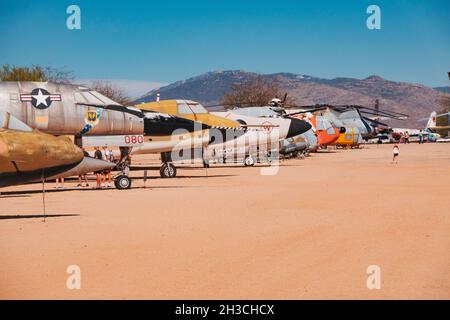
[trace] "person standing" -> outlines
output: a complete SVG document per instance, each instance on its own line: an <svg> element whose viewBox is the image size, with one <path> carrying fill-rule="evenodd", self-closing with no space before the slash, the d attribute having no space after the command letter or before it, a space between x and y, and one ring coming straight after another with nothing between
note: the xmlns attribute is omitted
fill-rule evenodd
<svg viewBox="0 0 450 320"><path fill-rule="evenodd" d="M393 148L393 158L392 163L398 163L399 149L398 145L396 143Z"/></svg>
<svg viewBox="0 0 450 320"><path fill-rule="evenodd" d="M409 138L410 136L408 131L406 131L405 134L404 139L405 139L404 143L407 144L409 144L410 143Z"/></svg>
<svg viewBox="0 0 450 320"><path fill-rule="evenodd" d="M419 134L419 144L423 144L423 131L424 130L420 129Z"/></svg>
<svg viewBox="0 0 450 320"><path fill-rule="evenodd" d="M112 186L111 171L113 170L110 168L108 168L103 171L103 181L105 186L110 187ZM114 157L113 152L111 148L109 148L109 151L106 146L103 147L103 151L104 159L109 162L114 162ZM108 178L108 182L106 184L106 178Z"/></svg>
<svg viewBox="0 0 450 320"><path fill-rule="evenodd" d="M85 182L87 188L89 185L87 177L87 173L83 173L78 176L79 183L78 183L77 187L83 187L83 182ZM84 147L81 147L81 149L84 155L84 157L90 157L89 153L86 151Z"/></svg>
<svg viewBox="0 0 450 320"><path fill-rule="evenodd" d="M55 188L64 188L64 178L57 178L56 180L56 184Z"/></svg>
<svg viewBox="0 0 450 320"><path fill-rule="evenodd" d="M96 183L97 181L96 188L98 189L102 187L101 182L102 170L100 170L95 172L96 176ZM99 147L95 147L95 151L94 156L95 159L103 160L102 152L100 151Z"/></svg>

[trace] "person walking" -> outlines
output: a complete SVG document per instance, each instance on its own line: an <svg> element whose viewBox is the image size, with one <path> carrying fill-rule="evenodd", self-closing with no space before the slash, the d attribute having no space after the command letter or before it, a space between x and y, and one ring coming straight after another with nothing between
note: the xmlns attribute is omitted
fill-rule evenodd
<svg viewBox="0 0 450 320"><path fill-rule="evenodd" d="M399 149L398 145L396 143L393 147L393 158L392 163L398 163Z"/></svg>

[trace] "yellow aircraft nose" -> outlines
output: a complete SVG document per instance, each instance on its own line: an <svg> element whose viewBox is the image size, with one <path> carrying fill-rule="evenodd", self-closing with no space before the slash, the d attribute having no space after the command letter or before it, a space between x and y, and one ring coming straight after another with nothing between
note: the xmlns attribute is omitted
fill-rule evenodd
<svg viewBox="0 0 450 320"><path fill-rule="evenodd" d="M81 162L83 158L83 152L76 146L72 142L68 137L55 137L51 135L35 132L23 132L11 130L0 131L0 172L29 172L39 170L69 166Z"/></svg>

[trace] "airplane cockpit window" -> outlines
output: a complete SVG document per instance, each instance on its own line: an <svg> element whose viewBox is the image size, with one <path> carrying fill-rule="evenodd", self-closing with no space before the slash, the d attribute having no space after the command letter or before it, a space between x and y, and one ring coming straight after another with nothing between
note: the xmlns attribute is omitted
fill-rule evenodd
<svg viewBox="0 0 450 320"><path fill-rule="evenodd" d="M81 91L75 92L74 96L77 103L82 103L98 105L118 105L120 104L116 102L94 90L84 90L86 91Z"/></svg>
<svg viewBox="0 0 450 320"><path fill-rule="evenodd" d="M316 120L316 126L317 130L325 130L325 126L323 122L322 118L317 117Z"/></svg>
<svg viewBox="0 0 450 320"><path fill-rule="evenodd" d="M92 90L88 92L93 96L102 101L107 105L113 105L120 104L115 101L111 99L96 91Z"/></svg>
<svg viewBox="0 0 450 320"><path fill-rule="evenodd" d="M27 132L31 132L33 130L29 126L24 123L11 115L7 112L0 112L0 128L7 129L23 131Z"/></svg>
<svg viewBox="0 0 450 320"><path fill-rule="evenodd" d="M332 112L329 112L328 111L327 116L332 124L333 125L337 127L344 127L344 125L342 121Z"/></svg>
<svg viewBox="0 0 450 320"><path fill-rule="evenodd" d="M209 112L201 105L202 104L195 103L197 104L188 104L194 114L205 114Z"/></svg>
<svg viewBox="0 0 450 320"><path fill-rule="evenodd" d="M193 113L191 109L187 104L183 103L178 103L178 114L183 115L188 115Z"/></svg>
<svg viewBox="0 0 450 320"><path fill-rule="evenodd" d="M328 127L326 131L328 135L329 134L331 135L336 133L335 132L335 131L333 127L331 126L329 127Z"/></svg>
<svg viewBox="0 0 450 320"><path fill-rule="evenodd" d="M324 118L322 119L324 127L326 130L327 134L335 134L335 132L334 127L333 127L331 122L328 119Z"/></svg>

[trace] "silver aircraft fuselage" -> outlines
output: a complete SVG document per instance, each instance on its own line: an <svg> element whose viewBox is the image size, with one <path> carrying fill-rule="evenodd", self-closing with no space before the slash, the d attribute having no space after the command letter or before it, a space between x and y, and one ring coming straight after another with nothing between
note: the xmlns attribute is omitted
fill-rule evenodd
<svg viewBox="0 0 450 320"><path fill-rule="evenodd" d="M54 135L83 135L87 136L104 135L124 135L143 134L144 126L143 120L135 115L114 110L108 110L98 106L114 106L121 107L118 103L89 88L79 85L24 81L20 82L0 81L0 111L8 112L12 115L32 128Z"/></svg>

